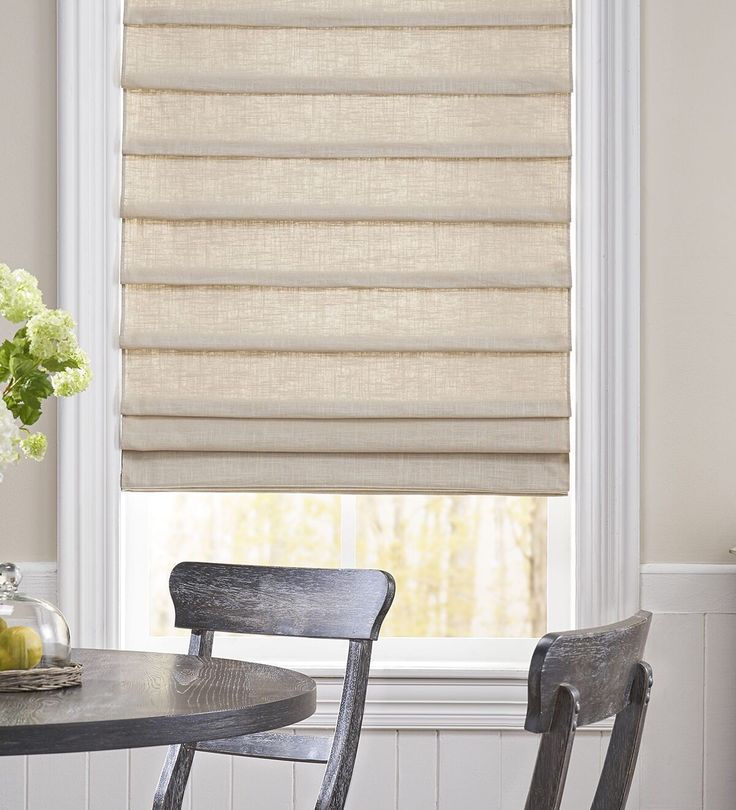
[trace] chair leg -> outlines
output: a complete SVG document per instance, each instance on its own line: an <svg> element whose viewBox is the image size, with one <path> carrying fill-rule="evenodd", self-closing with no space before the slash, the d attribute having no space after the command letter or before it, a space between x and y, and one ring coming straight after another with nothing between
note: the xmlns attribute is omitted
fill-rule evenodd
<svg viewBox="0 0 736 810"><path fill-rule="evenodd" d="M539 748L525 810L559 810L562 800L577 723L577 718L580 707L578 690L567 684L562 684L558 691L555 709L549 730L543 734Z"/></svg>
<svg viewBox="0 0 736 810"><path fill-rule="evenodd" d="M153 810L181 810L183 798L195 753L195 747L183 745L175 745L169 747L163 767L153 805Z"/></svg>
<svg viewBox="0 0 736 810"><path fill-rule="evenodd" d="M172 745L168 750L153 803L153 810L180 810L195 753L195 747L184 745ZM188 654L195 656L199 656L207 658L211 656L214 636L213 631L193 629L191 633Z"/></svg>
<svg viewBox="0 0 736 810"><path fill-rule="evenodd" d="M344 810L350 785L360 738L371 658L372 641L350 641L346 674L334 740L315 810Z"/></svg>

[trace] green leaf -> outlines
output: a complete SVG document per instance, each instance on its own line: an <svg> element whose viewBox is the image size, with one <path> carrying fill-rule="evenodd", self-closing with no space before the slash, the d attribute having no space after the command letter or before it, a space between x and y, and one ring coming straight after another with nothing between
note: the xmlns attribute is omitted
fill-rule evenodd
<svg viewBox="0 0 736 810"><path fill-rule="evenodd" d="M78 368L79 366L78 362L71 360L66 360L62 361L50 359L43 360L43 367L48 371L53 373L56 372L60 372L72 368Z"/></svg>
<svg viewBox="0 0 736 810"><path fill-rule="evenodd" d="M5 396L6 403L13 416L17 418L23 425L28 426L33 424L38 420L41 415L41 403L39 399L31 395L26 394L22 392L17 392L15 389Z"/></svg>
<svg viewBox="0 0 736 810"><path fill-rule="evenodd" d="M41 371L37 371L24 380L21 385L21 389L37 396L41 399L45 399L53 393L53 386L47 374Z"/></svg>
<svg viewBox="0 0 736 810"><path fill-rule="evenodd" d="M27 357L23 354L13 351L10 356L9 361L9 367L11 375L18 379L28 376L37 366L35 361Z"/></svg>
<svg viewBox="0 0 736 810"><path fill-rule="evenodd" d="M18 412L13 411L14 415L19 419L23 425L29 426L35 424L41 416L41 412L40 408L35 408L29 405L23 404L18 408Z"/></svg>
<svg viewBox="0 0 736 810"><path fill-rule="evenodd" d="M0 382L3 382L9 378L10 374L10 369L9 364L12 345L9 341L5 340L0 346Z"/></svg>
<svg viewBox="0 0 736 810"><path fill-rule="evenodd" d="M27 393L24 393L18 398L21 404L37 410L41 410L41 400L35 396Z"/></svg>

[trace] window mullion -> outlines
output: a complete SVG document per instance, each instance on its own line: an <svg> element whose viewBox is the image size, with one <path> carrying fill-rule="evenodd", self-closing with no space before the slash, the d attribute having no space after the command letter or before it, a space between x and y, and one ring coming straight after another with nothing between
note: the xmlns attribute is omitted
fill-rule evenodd
<svg viewBox="0 0 736 810"><path fill-rule="evenodd" d="M341 524L340 528L341 536L341 563L342 567L357 567L357 495L341 495Z"/></svg>

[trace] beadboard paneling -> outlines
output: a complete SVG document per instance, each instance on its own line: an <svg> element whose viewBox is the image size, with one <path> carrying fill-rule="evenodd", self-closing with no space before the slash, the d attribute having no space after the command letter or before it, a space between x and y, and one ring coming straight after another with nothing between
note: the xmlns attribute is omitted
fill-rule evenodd
<svg viewBox="0 0 736 810"><path fill-rule="evenodd" d="M501 810L501 734L497 732L448 731L440 733L439 748L439 772L438 776L439 810L455 810L459 808L482 807L486 810Z"/></svg>
<svg viewBox="0 0 736 810"><path fill-rule="evenodd" d="M84 753L73 753L69 754L43 755L28 758L28 775L27 806L28 810L76 810L86 807L87 791L87 767L88 755Z"/></svg>
<svg viewBox="0 0 736 810"><path fill-rule="evenodd" d="M396 810L397 762L397 731L370 731L361 740L346 810L375 810L379 808L387 810ZM315 792L312 797L313 805L317 796Z"/></svg>
<svg viewBox="0 0 736 810"><path fill-rule="evenodd" d="M127 750L94 752L89 754L88 769L88 810L127 810L129 803L128 788L129 764L129 756Z"/></svg>
<svg viewBox="0 0 736 810"><path fill-rule="evenodd" d="M431 731L400 731L398 735L397 790L397 807L403 810L425 810L429 808L436 808L438 799L438 746L439 732Z"/></svg>
<svg viewBox="0 0 736 810"><path fill-rule="evenodd" d="M598 778L602 767L601 754L601 733L582 733L577 735L571 758L568 780L562 804L562 810L579 810L590 806L596 790Z"/></svg>
<svg viewBox="0 0 736 810"><path fill-rule="evenodd" d="M703 781L703 720L704 616L699 614L658 614L654 617L646 654L654 672L654 683L641 754L642 760L641 807L647 810L694 810L702 807Z"/></svg>
<svg viewBox="0 0 736 810"><path fill-rule="evenodd" d="M210 753L201 752L195 758L191 774L191 794L192 810L210 810L214 808L221 810L231 810L233 758Z"/></svg>
<svg viewBox="0 0 736 810"><path fill-rule="evenodd" d="M317 787L310 792L306 785L300 801L296 803L295 767L292 763L232 757L233 773L233 810L244 808L251 810L272 810L276 808L289 809L296 806L303 807L307 810L313 810L323 766L295 766L316 771L314 777ZM196 806L193 810L212 810L212 805L206 802ZM311 808L308 803L309 796L313 797ZM228 759L221 755L221 759Z"/></svg>
<svg viewBox="0 0 736 810"><path fill-rule="evenodd" d="M9 810L23 810L26 806L26 771L28 764L28 757L14 757L0 758L0 789L3 802L0 807Z"/></svg>
<svg viewBox="0 0 736 810"><path fill-rule="evenodd" d="M316 802L325 768L323 765L302 763L294 765L294 810L313 810ZM359 761L364 751L363 744L366 738L362 737L358 755ZM314 731L321 736L328 736L328 732L322 731Z"/></svg>
<svg viewBox="0 0 736 810"><path fill-rule="evenodd" d="M705 616L705 715L707 719L704 742L704 807L708 810L731 809L736 803L736 659L736 615L730 614Z"/></svg>

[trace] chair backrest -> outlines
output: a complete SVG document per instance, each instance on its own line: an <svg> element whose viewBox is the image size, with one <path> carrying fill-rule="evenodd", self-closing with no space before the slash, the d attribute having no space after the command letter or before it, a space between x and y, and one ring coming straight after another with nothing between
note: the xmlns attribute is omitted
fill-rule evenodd
<svg viewBox="0 0 736 810"><path fill-rule="evenodd" d="M182 562L173 569L170 579L170 590L176 613L176 627L205 631L320 638L375 640L394 596L395 584L391 574L377 570L297 568Z"/></svg>
<svg viewBox="0 0 736 810"><path fill-rule="evenodd" d="M603 627L548 634L540 640L532 657L528 685L528 707L525 728L542 736L527 804L527 810L557 810L562 799L574 734L577 727L591 724L615 715L616 719L606 759L592 807L596 810L622 810L625 806L638 753L652 682L651 668L642 660L651 621L651 613L641 611L624 621Z"/></svg>

